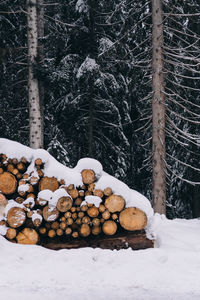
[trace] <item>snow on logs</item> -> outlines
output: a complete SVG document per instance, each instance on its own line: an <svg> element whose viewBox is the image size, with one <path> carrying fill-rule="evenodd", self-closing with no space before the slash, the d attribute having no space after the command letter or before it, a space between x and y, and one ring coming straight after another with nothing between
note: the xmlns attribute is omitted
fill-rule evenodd
<svg viewBox="0 0 200 300"><path fill-rule="evenodd" d="M61 238L66 240L102 236L112 236L125 230L130 231L139 231L144 229L147 225L147 216L145 212L135 207L126 207L126 201L122 194L114 192L111 186L100 188L98 184L99 175L97 170L85 167L78 170L82 180L82 184L76 185L69 182L66 183L64 179L59 180L54 177L45 176L45 164L41 158L34 159L34 163L23 157L19 160L16 158L9 158L4 154L0 154L0 226L5 225L7 228L6 239L22 244L39 244L45 239ZM28 168L32 163L32 169Z"/></svg>

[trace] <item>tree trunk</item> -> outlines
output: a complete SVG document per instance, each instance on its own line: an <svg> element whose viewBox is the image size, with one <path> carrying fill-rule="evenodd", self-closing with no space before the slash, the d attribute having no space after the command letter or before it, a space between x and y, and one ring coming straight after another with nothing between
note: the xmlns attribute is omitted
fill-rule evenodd
<svg viewBox="0 0 200 300"><path fill-rule="evenodd" d="M152 124L153 128L152 139L152 148L153 180L153 204L155 212L166 214L166 190L165 159L166 154L165 149L165 106L164 85L163 62L163 21L162 0L152 0L152 22L153 23L152 42L153 50L152 55L152 69L153 73L152 84L153 93L152 106Z"/></svg>
<svg viewBox="0 0 200 300"><path fill-rule="evenodd" d="M38 62L40 66L43 62L44 58L44 44L43 40L44 36L44 1L42 0L37 0L37 14L38 16L37 20L38 32ZM39 88L39 97L40 105L41 121L42 119L41 126L41 130L42 138L43 140L44 136L44 86L43 81L40 77L38 80ZM42 140L42 144L44 141Z"/></svg>
<svg viewBox="0 0 200 300"><path fill-rule="evenodd" d="M38 58L38 42L37 19L37 7L36 9L37 0L27 0L27 21L28 31L27 35L28 41L28 86L29 108L29 115L30 137L30 147L34 148L34 149L43 147L42 121L41 114L39 94L39 90L38 81L34 73L34 67Z"/></svg>

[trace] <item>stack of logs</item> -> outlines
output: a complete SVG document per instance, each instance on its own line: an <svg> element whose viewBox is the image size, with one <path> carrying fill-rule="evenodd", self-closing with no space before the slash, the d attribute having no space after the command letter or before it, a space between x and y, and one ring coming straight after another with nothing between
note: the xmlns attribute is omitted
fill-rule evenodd
<svg viewBox="0 0 200 300"><path fill-rule="evenodd" d="M83 185L77 187L72 184L66 182L62 179L58 181L55 177L50 177L44 176L44 162L38 157L34 162L34 171L28 175L27 169L30 164L24 156L19 160L15 158L9 158L4 154L0 154L0 212L6 207L7 211L6 219L0 221L0 225L4 225L8 227L6 237L11 241L23 244L39 244L46 239L60 238L62 240L67 240L107 235L112 237L117 232L125 230L132 231L136 231L144 229L147 223L147 218L144 212L134 207L125 208L126 203L122 195L116 195L109 186L103 190L95 189L95 183L96 180L94 171L90 169L85 169L81 171ZM50 195L61 189L68 193L58 198L55 206L50 205L49 199ZM88 202L86 196L98 196L101 201L98 207ZM13 204L9 208L9 203Z"/></svg>

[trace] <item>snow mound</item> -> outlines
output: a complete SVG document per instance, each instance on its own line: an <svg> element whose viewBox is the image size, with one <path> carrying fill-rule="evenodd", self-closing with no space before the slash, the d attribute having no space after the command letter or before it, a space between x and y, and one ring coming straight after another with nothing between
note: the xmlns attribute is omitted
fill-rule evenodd
<svg viewBox="0 0 200 300"><path fill-rule="evenodd" d="M61 164L46 151L41 149L32 149L17 142L12 141L7 139L0 138L0 153L4 153L10 158L16 158L19 160L24 156L30 163L30 164L27 170L28 174L33 176L34 172L36 172L35 161L37 158L41 158L44 164L44 176L55 177L59 180L63 179L68 184L74 184L74 186L79 187L83 185L81 173L82 169L90 169L94 171L97 180L95 183L95 188L104 190L105 188L110 187L115 194L120 195L125 199L126 203L126 207L136 207L140 209L146 213L149 223L153 215L153 210L150 203L148 199L141 194L136 191L131 189L124 183L112 176L103 171L103 168L100 162L94 159L90 158L83 158L79 160L75 168L69 168ZM46 200L53 206L56 206L57 201L59 197L66 196L70 197L64 189L61 188L53 193L47 191L43 191L38 194L38 197L44 198ZM11 202L9 200L9 205L13 205L20 206L15 201ZM97 201L97 198L87 198L87 201ZM20 190L26 190L26 185L24 186L19 186Z"/></svg>

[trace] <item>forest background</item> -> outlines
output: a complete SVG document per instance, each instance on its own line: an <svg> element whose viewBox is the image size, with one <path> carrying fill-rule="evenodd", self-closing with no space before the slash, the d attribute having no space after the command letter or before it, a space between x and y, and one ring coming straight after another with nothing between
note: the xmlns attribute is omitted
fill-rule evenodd
<svg viewBox="0 0 200 300"><path fill-rule="evenodd" d="M38 53L33 65L34 77L39 81L40 105L44 135L44 146L58 161L73 168L81 157L93 157L101 162L105 171L125 182L132 188L152 199L152 100L154 93L152 86L153 70L152 66L153 38L152 6L157 2L162 2L162 21L163 31L162 58L163 64L161 72L164 80L162 93L165 99L165 130L166 154L163 158L166 181L166 199L167 217L172 218L188 218L200 216L200 166L199 162L200 152L200 75L200 4L198 0L185 1L173 0L154 1L102 0L72 0L49 1L37 0L36 5L38 17ZM0 136L29 145L29 127L30 123L28 87L29 49L27 33L27 15L32 1L16 0L1 0L0 8Z"/></svg>

